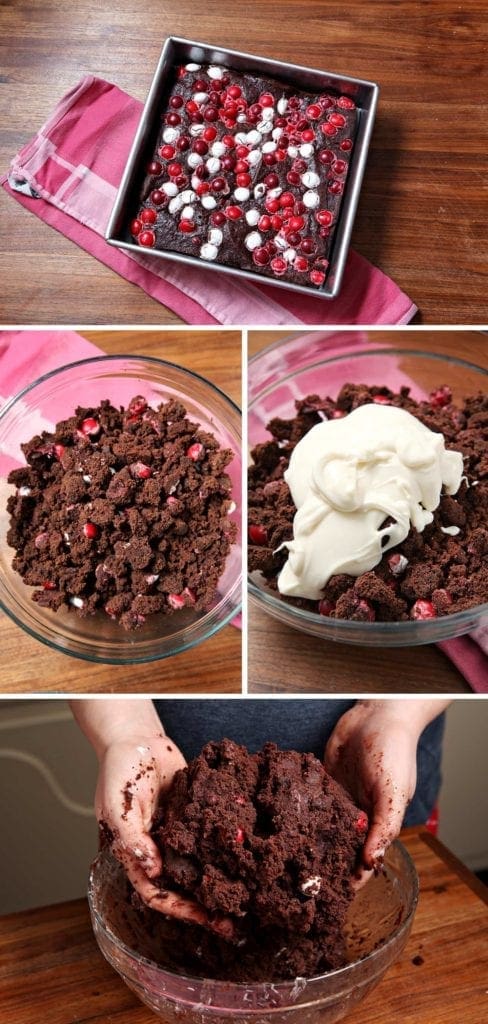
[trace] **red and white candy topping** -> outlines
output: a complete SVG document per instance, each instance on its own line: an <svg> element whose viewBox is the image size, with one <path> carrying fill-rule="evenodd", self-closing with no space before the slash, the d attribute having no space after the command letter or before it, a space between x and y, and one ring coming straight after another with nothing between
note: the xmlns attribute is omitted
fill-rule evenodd
<svg viewBox="0 0 488 1024"><path fill-rule="evenodd" d="M178 69L177 81L170 98L157 150L147 169L150 180L145 191L147 198L129 228L140 246L167 248L194 254L206 261L233 262L242 248L242 268L253 267L269 276L288 279L320 288L326 279L328 264L327 256L339 210L355 134L356 108L351 97L324 93L312 98L276 84L274 94L265 80L260 93L258 79L220 66L202 66L190 63Z"/></svg>

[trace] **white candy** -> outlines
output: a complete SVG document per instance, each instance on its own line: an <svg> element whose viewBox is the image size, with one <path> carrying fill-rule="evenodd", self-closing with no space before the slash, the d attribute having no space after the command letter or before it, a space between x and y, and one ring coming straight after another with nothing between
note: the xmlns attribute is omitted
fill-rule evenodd
<svg viewBox="0 0 488 1024"><path fill-rule="evenodd" d="M85 483L91 483L91 476L88 474L84 474L82 478Z"/></svg>
<svg viewBox="0 0 488 1024"><path fill-rule="evenodd" d="M260 163L262 158L261 154L259 150L251 150L246 158L247 161L250 166L254 166Z"/></svg>
<svg viewBox="0 0 488 1024"><path fill-rule="evenodd" d="M226 148L225 144L220 141L215 141L211 148L211 153L214 157L218 157L222 156L225 152Z"/></svg>
<svg viewBox="0 0 488 1024"><path fill-rule="evenodd" d="M30 495L31 491L31 488L27 486L21 486L19 489L19 495L22 496L26 496Z"/></svg>
<svg viewBox="0 0 488 1024"><path fill-rule="evenodd" d="M250 232L245 238L244 243L247 249L251 251L255 249L261 244L262 238L259 232Z"/></svg>
<svg viewBox="0 0 488 1024"><path fill-rule="evenodd" d="M262 152L265 153L270 153L274 152L277 148L277 143L274 141L268 141L263 144L262 148Z"/></svg>
<svg viewBox="0 0 488 1024"><path fill-rule="evenodd" d="M227 511L228 516L229 515L233 514L236 510L237 506L235 502L231 500L231 503Z"/></svg>
<svg viewBox="0 0 488 1024"><path fill-rule="evenodd" d="M283 257L288 261L286 262L292 263L296 257L297 253L295 249L291 248L287 248L283 253Z"/></svg>
<svg viewBox="0 0 488 1024"><path fill-rule="evenodd" d="M162 185L162 191L169 197L176 196L178 192L178 189L174 182L167 182Z"/></svg>
<svg viewBox="0 0 488 1024"><path fill-rule="evenodd" d="M292 158L296 158L298 155L298 149L296 146L290 145L287 150L287 154Z"/></svg>
<svg viewBox="0 0 488 1024"><path fill-rule="evenodd" d="M200 249L200 256L204 259L211 261L217 257L218 253L218 249L215 245L208 243L204 243Z"/></svg>
<svg viewBox="0 0 488 1024"><path fill-rule="evenodd" d="M173 143L178 139L180 134L179 130L171 126L167 126L163 132L163 139L165 143Z"/></svg>
<svg viewBox="0 0 488 1024"><path fill-rule="evenodd" d="M190 203L196 198L196 193L192 190L186 190L181 193L181 198L185 204Z"/></svg>
<svg viewBox="0 0 488 1024"><path fill-rule="evenodd" d="M274 116L274 111L273 107L265 107L262 111L262 116L264 120L272 120Z"/></svg>
<svg viewBox="0 0 488 1024"><path fill-rule="evenodd" d="M237 122L239 123L243 123L247 121L247 115L244 113L239 113L237 116Z"/></svg>
<svg viewBox="0 0 488 1024"><path fill-rule="evenodd" d="M192 188L196 191L201 183L201 179L196 175L192 175L191 180L191 184Z"/></svg>
<svg viewBox="0 0 488 1024"><path fill-rule="evenodd" d="M199 123L195 123L190 126L190 133L193 137L197 137L201 135L205 129L204 125Z"/></svg>
<svg viewBox="0 0 488 1024"><path fill-rule="evenodd" d="M309 158L313 153L313 146L309 143L305 143L300 146L299 150L301 157Z"/></svg>
<svg viewBox="0 0 488 1024"><path fill-rule="evenodd" d="M316 187L320 184L320 177L314 172L310 171L306 171L301 177L301 181L307 188L312 189Z"/></svg>
<svg viewBox="0 0 488 1024"><path fill-rule="evenodd" d="M288 105L288 100L284 97L278 100L277 106L277 110L280 115L282 115L286 112Z"/></svg>
<svg viewBox="0 0 488 1024"><path fill-rule="evenodd" d="M270 132L272 128L272 122L266 120L262 120L257 123L256 128L261 134L266 134Z"/></svg>
<svg viewBox="0 0 488 1024"><path fill-rule="evenodd" d="M261 182L254 187L254 198L259 199L263 197L266 191L266 186Z"/></svg>
<svg viewBox="0 0 488 1024"><path fill-rule="evenodd" d="M193 100L199 104L200 104L204 103L208 101L208 93L204 92L198 92L194 94L193 95Z"/></svg>
<svg viewBox="0 0 488 1024"><path fill-rule="evenodd" d="M252 209L247 211L245 215L245 219L249 226L255 226L258 222L260 218L260 212L256 209Z"/></svg>
<svg viewBox="0 0 488 1024"><path fill-rule="evenodd" d="M196 71L200 70L201 66L201 65L194 63L187 63L189 64L185 65L185 69L189 71Z"/></svg>
<svg viewBox="0 0 488 1024"><path fill-rule="evenodd" d="M77 608L81 608L84 606L84 602L80 597L74 596L75 597L70 597L69 602L71 605Z"/></svg>
<svg viewBox="0 0 488 1024"><path fill-rule="evenodd" d="M277 186L277 187L270 189L267 194L267 198L270 199L276 199L282 194L283 190L280 186Z"/></svg>
<svg viewBox="0 0 488 1024"><path fill-rule="evenodd" d="M220 170L221 166L221 161L216 157L210 157L206 162L206 166L210 174L215 174Z"/></svg>
<svg viewBox="0 0 488 1024"><path fill-rule="evenodd" d="M278 127L273 129L272 134L273 139L278 140L280 139L283 134L283 129L280 127Z"/></svg>
<svg viewBox="0 0 488 1024"><path fill-rule="evenodd" d="M318 895L321 889L321 876L313 876L308 879L301 885L301 889L302 893L307 894L314 896Z"/></svg>
<svg viewBox="0 0 488 1024"><path fill-rule="evenodd" d="M287 242L285 238L279 234L275 236L274 241L276 245L279 249L284 250L287 248Z"/></svg>
<svg viewBox="0 0 488 1024"><path fill-rule="evenodd" d="M201 201L202 206L206 209L213 209L216 207L217 203L216 199L210 195L206 194L202 196Z"/></svg>
<svg viewBox="0 0 488 1024"><path fill-rule="evenodd" d="M207 71L208 77L214 80L219 80L223 78L224 73L222 68L218 66L210 66Z"/></svg>
<svg viewBox="0 0 488 1024"><path fill-rule="evenodd" d="M239 144L246 144L247 138L247 133L240 132L235 134L235 141Z"/></svg>
<svg viewBox="0 0 488 1024"><path fill-rule="evenodd" d="M246 140L253 145L256 145L260 143L262 139L260 131L254 129L247 133Z"/></svg>
<svg viewBox="0 0 488 1024"><path fill-rule="evenodd" d="M203 163L203 157L196 153L191 153L187 159L188 166L192 169Z"/></svg>
<svg viewBox="0 0 488 1024"><path fill-rule="evenodd" d="M209 232L208 240L212 245L216 246L220 246L222 242L223 238L223 233L220 229L216 228L212 228Z"/></svg>
<svg viewBox="0 0 488 1024"><path fill-rule="evenodd" d="M302 200L304 204L308 209L312 209L316 208L319 204L320 200L319 195L316 191L311 190L304 193Z"/></svg>
<svg viewBox="0 0 488 1024"><path fill-rule="evenodd" d="M182 208L184 204L182 199L180 195L176 195L175 197L171 199L168 205L168 211L172 214L179 212Z"/></svg>
<svg viewBox="0 0 488 1024"><path fill-rule="evenodd" d="M192 220L194 213L194 208L190 205L184 207L181 212L181 220Z"/></svg>
<svg viewBox="0 0 488 1024"><path fill-rule="evenodd" d="M250 189L243 187L239 187L235 189L233 194L236 200L240 201L244 201L248 199L250 195Z"/></svg>

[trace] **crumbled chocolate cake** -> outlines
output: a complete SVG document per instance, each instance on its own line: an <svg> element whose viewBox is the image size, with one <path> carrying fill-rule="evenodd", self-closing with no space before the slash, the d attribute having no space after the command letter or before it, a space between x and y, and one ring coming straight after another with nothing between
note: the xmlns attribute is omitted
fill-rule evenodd
<svg viewBox="0 0 488 1024"><path fill-rule="evenodd" d="M32 600L55 611L65 605L82 617L102 611L130 631L143 625L147 617L156 613L171 614L189 605L200 611L211 603L237 528L228 516L232 509L231 482L224 469L233 458L233 451L221 448L215 437L188 419L185 407L173 398L153 410L143 397L136 395L126 408L116 408L106 399L96 408L77 408L74 416L57 424L54 433L44 432L21 446L28 464L11 472L7 481L18 488L7 504L11 518L7 541L16 551L12 566L29 586L36 587Z"/></svg>
<svg viewBox="0 0 488 1024"><path fill-rule="evenodd" d="M449 387L441 387L431 393L429 400L415 402L407 386L395 393L386 387L345 384L336 400L312 395L296 402L296 415L288 420L275 418L267 425L273 439L259 444L252 451L253 464L249 472L249 569L263 573L270 587L285 601L310 611L334 618L361 621L397 621L433 618L459 612L483 603L488 599L488 398L481 393L468 397L460 407L454 404ZM374 569L359 576L337 575L329 579L320 602L279 595L277 578L287 558L287 550L276 551L282 543L292 538L295 507L283 476L295 445L316 424L326 419L345 416L359 406L372 402L391 405L406 410L433 431L444 434L446 449L461 451L464 461L464 476L458 491L453 497L443 493L432 523L421 532L411 528L405 541L386 552Z"/></svg>
<svg viewBox="0 0 488 1024"><path fill-rule="evenodd" d="M172 921L178 937L180 968L190 974L227 978L237 981L272 980L314 975L345 963L344 919L353 895L351 881L367 834L368 820L312 754L282 751L270 742L255 755L230 740L208 744L187 768L177 773L152 832L163 858L162 887L193 897L212 914L228 917L235 923L235 941L229 942L199 927ZM148 917L148 927L157 927L159 914L141 909Z"/></svg>
<svg viewBox="0 0 488 1024"><path fill-rule="evenodd" d="M317 289L324 283L356 132L357 110L352 98L329 91L321 93L302 92L279 81L222 67L190 64L174 69L175 78L161 114L162 124L129 230L133 238L143 247L176 252Z"/></svg>

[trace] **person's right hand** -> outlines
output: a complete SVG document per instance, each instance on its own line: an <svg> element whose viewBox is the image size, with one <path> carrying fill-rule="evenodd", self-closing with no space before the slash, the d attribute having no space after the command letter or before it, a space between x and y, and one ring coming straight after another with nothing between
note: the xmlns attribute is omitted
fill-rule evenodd
<svg viewBox="0 0 488 1024"><path fill-rule="evenodd" d="M228 938L233 934L228 920L209 920L206 911L195 902L184 898L176 893L163 890L154 881L161 874L163 866L160 853L150 833L156 810L162 795L168 790L177 771L186 765L183 755L172 741L162 733L151 738L135 736L109 744L100 757L100 769L95 799L96 815L103 833L108 836L113 853L122 864L132 885L146 905L159 912L204 926Z"/></svg>

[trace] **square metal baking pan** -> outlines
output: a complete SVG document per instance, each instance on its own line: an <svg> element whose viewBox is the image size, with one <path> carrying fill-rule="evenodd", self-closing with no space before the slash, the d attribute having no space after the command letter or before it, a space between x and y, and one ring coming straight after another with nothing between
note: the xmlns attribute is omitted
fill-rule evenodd
<svg viewBox="0 0 488 1024"><path fill-rule="evenodd" d="M358 110L358 125L332 250L329 257L329 270L324 284L317 289L283 281L261 274L209 262L169 250L144 249L144 256L176 261L226 274L236 275L249 280L327 299L335 298L340 290L373 127L379 91L379 86L372 82L264 58L243 52L226 49L177 37L169 37L164 44L109 220L105 237L110 245L140 253L141 247L134 243L129 232L129 220L134 214L134 199L139 193L147 161L154 149L161 122L160 114L175 65L189 63L221 65L240 71L274 77L300 90L324 90L331 88L353 98Z"/></svg>

